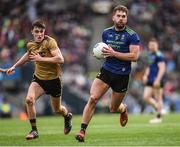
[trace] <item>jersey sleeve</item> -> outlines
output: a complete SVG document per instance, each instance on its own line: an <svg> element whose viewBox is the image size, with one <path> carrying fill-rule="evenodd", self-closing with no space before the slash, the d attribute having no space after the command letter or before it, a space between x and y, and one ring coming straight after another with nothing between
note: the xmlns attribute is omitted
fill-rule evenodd
<svg viewBox="0 0 180 147"><path fill-rule="evenodd" d="M130 40L130 45L139 45L140 43L140 39L138 35L138 34L135 33L131 35Z"/></svg>
<svg viewBox="0 0 180 147"><path fill-rule="evenodd" d="M57 43L55 39L50 39L48 45L49 50L53 50L58 48L58 47Z"/></svg>
<svg viewBox="0 0 180 147"><path fill-rule="evenodd" d="M26 44L26 51L29 51L30 46L28 41Z"/></svg>
<svg viewBox="0 0 180 147"><path fill-rule="evenodd" d="M157 53L158 59L157 57L157 62L165 62L165 58L161 53Z"/></svg>
<svg viewBox="0 0 180 147"><path fill-rule="evenodd" d="M26 43L26 50L27 52L31 52L32 42L30 41Z"/></svg>
<svg viewBox="0 0 180 147"><path fill-rule="evenodd" d="M106 38L105 31L103 31L102 36L102 42L106 43Z"/></svg>

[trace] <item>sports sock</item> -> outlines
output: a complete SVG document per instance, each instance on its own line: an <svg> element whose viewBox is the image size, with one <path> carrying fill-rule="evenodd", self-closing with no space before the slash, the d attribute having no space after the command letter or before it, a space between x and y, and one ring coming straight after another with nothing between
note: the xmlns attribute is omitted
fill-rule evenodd
<svg viewBox="0 0 180 147"><path fill-rule="evenodd" d="M161 114L159 112L157 115L157 118L161 118Z"/></svg>
<svg viewBox="0 0 180 147"><path fill-rule="evenodd" d="M37 131L36 123L36 119L31 119L29 120L32 128L32 130L36 130Z"/></svg>
<svg viewBox="0 0 180 147"><path fill-rule="evenodd" d="M85 134L86 129L88 125L83 123L81 125L81 132L82 130Z"/></svg>
<svg viewBox="0 0 180 147"><path fill-rule="evenodd" d="M63 117L66 119L70 118L69 117L69 113L68 113Z"/></svg>

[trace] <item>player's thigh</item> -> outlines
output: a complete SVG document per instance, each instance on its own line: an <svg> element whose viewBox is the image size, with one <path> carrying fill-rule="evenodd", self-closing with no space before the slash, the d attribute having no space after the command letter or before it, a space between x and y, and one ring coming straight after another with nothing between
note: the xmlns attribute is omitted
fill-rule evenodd
<svg viewBox="0 0 180 147"><path fill-rule="evenodd" d="M45 92L38 83L34 82L32 82L29 87L28 89L28 93L27 94L26 99L31 99L35 100L39 98L39 97L45 93Z"/></svg>
<svg viewBox="0 0 180 147"><path fill-rule="evenodd" d="M109 88L109 85L104 82L101 80L97 78L96 77L92 84L90 91L90 96L98 100L106 93Z"/></svg>
<svg viewBox="0 0 180 147"><path fill-rule="evenodd" d="M153 94L153 88L150 86L145 86L143 96L144 100L145 99L151 98Z"/></svg>
<svg viewBox="0 0 180 147"><path fill-rule="evenodd" d="M113 91L112 93L111 100L110 108L112 108L116 110L117 109L118 109L122 101L126 94L126 92L121 92L121 93Z"/></svg>
<svg viewBox="0 0 180 147"><path fill-rule="evenodd" d="M153 90L155 98L158 99L162 99L163 93L163 88L154 88Z"/></svg>
<svg viewBox="0 0 180 147"><path fill-rule="evenodd" d="M54 110L58 110L60 108L61 104L61 95L60 97L56 97L50 96L51 102L51 104Z"/></svg>

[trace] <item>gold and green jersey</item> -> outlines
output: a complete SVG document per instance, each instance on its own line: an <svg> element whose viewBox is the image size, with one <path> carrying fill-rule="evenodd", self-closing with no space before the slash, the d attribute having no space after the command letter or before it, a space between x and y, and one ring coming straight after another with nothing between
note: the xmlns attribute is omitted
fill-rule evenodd
<svg viewBox="0 0 180 147"><path fill-rule="evenodd" d="M44 80L50 80L58 78L62 74L62 70L59 64L57 63L53 63L40 61L36 61L35 64L35 70L34 75L38 77L39 79ZM32 40L30 40L27 44L27 49L29 52L29 54L34 53L38 53L43 57L52 57L51 52L53 50L58 48L58 47L57 43L55 39L49 36L45 35L45 36L42 42L39 43Z"/></svg>

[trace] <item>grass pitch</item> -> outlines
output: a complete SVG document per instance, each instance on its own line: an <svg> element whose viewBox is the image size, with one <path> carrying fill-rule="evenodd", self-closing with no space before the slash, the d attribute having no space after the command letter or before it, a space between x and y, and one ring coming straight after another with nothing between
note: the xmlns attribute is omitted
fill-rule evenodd
<svg viewBox="0 0 180 147"><path fill-rule="evenodd" d="M25 136L30 130L30 126L28 121L24 121L17 119L0 119L0 146L180 146L180 114L171 114L165 115L161 124L149 124L148 122L154 115L129 115L129 121L126 127L121 127L119 123L119 114L107 114L109 115L101 114L95 114L87 130L86 136L85 143L78 143L74 136L79 131L81 118L80 116L73 116L73 126L72 130L69 135L63 135L63 118L58 116L52 117L37 117L37 123L39 131L39 138L34 140L28 141L25 140Z"/></svg>

